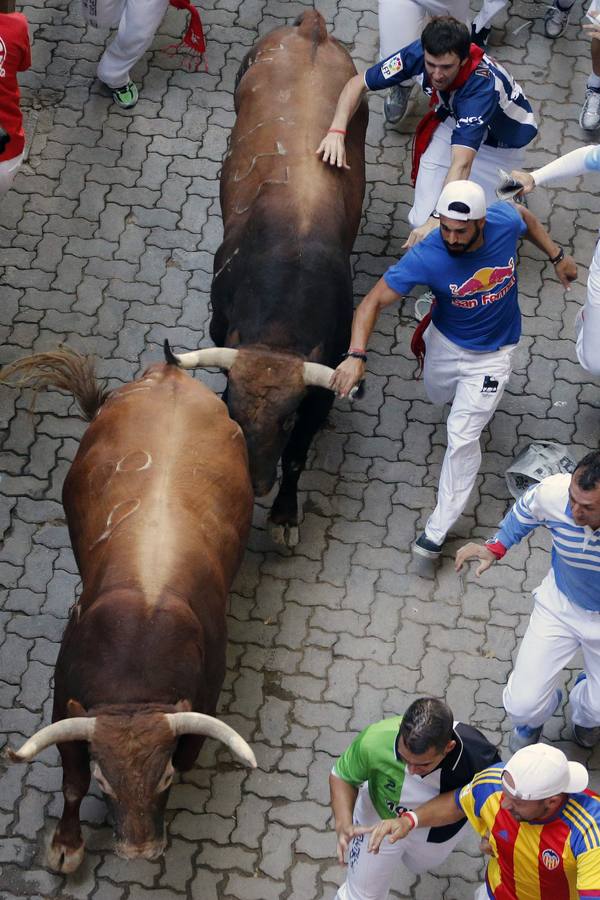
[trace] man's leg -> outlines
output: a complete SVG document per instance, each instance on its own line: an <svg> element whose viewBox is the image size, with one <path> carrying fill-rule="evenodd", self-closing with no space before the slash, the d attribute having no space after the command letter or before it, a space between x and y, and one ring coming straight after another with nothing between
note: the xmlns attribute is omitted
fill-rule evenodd
<svg viewBox="0 0 600 900"><path fill-rule="evenodd" d="M7 193L10 188L23 160L23 155L22 153L13 158L0 162L0 197Z"/></svg>
<svg viewBox="0 0 600 900"><path fill-rule="evenodd" d="M355 837L349 846L346 880L339 888L335 900L387 900L394 872L402 858L404 852L403 841L392 845L385 839L376 855L367 851L369 834ZM360 788L354 812L354 824L369 826L379 823L380 819L371 802L367 789L364 785Z"/></svg>
<svg viewBox="0 0 600 900"><path fill-rule="evenodd" d="M579 312L576 322L577 333L576 344L576 351L578 359L583 368L595 376L600 376L600 240L596 247L594 255L589 271L587 286L587 296L584 306Z"/></svg>
<svg viewBox="0 0 600 900"><path fill-rule="evenodd" d="M473 29L476 34L484 29L489 27L493 17L503 9L507 4L508 0L484 0L483 4L479 12L473 22Z"/></svg>
<svg viewBox="0 0 600 900"><path fill-rule="evenodd" d="M599 127L600 123L600 41L594 38L591 42L591 51L592 71L587 80L585 100L579 118L579 124L584 130L593 131ZM600 16L600 0L593 0L588 12L596 17Z"/></svg>
<svg viewBox="0 0 600 900"><path fill-rule="evenodd" d="M452 130L447 122L443 122L436 130L429 146L421 159L415 187L413 206L408 215L408 221L412 228L418 227L424 224L435 209L440 194L451 162L451 146L450 142Z"/></svg>
<svg viewBox="0 0 600 900"><path fill-rule="evenodd" d="M119 24L117 34L102 56L98 68L98 78L112 89L123 87L130 81L130 70L143 55L152 42L169 5L169 0L127 0Z"/></svg>
<svg viewBox="0 0 600 900"><path fill-rule="evenodd" d="M110 28L117 27L121 18L125 6L126 0L81 0L81 8L83 17L88 24L95 28Z"/></svg>
<svg viewBox="0 0 600 900"><path fill-rule="evenodd" d="M386 59L397 51L420 37L425 16L425 9L415 0L379 0L379 20L380 54L381 59ZM399 122L405 115L409 98L413 85L412 80L404 84L396 85L391 87L386 96L384 103L384 115L387 122L393 124Z"/></svg>
<svg viewBox="0 0 600 900"><path fill-rule="evenodd" d="M480 435L492 416L499 403L510 374L511 351L501 351L491 354L476 354L461 351L460 375L453 403L447 421L447 433L448 443L441 470L436 508L426 524L425 537L434 544L442 545L449 530L463 512L476 479L481 461Z"/></svg>
<svg viewBox="0 0 600 900"><path fill-rule="evenodd" d="M561 671L577 651L580 641L570 621L572 604L557 588L552 569L534 593L535 603L526 632L521 643L514 669L503 692L503 704L514 725L518 727L525 726L532 730L540 730L528 743L535 743L539 738L543 724L551 717L557 706L557 687Z"/></svg>

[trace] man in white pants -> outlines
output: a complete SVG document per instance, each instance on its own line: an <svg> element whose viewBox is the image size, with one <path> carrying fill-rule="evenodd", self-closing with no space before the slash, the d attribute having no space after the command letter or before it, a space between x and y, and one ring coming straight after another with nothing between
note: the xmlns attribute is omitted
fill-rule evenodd
<svg viewBox="0 0 600 900"><path fill-rule="evenodd" d="M454 181L444 188L438 202L439 228L413 248L380 279L355 310L348 356L335 370L331 387L344 397L364 377L367 343L381 309L402 299L415 285L428 284L436 299L430 318L424 318L426 351L424 369L425 390L433 403L452 403L447 422L448 447L442 464L436 508L412 548L418 554L435 560L440 554L448 531L462 513L474 485L481 460L480 434L496 410L511 371L511 358L521 332L516 269L518 240L525 236L550 258L565 289L576 276L575 261L565 256L533 214L506 202L497 202L486 210L483 188L471 181Z"/></svg>
<svg viewBox="0 0 600 900"><path fill-rule="evenodd" d="M150 46L167 10L170 0L82 0L82 9L84 17L89 24L96 28L117 28L117 33L102 55L97 70L98 78L110 88L114 101L124 109L134 107L138 99L138 89L130 77L130 71Z"/></svg>
<svg viewBox="0 0 600 900"><path fill-rule="evenodd" d="M469 28L452 17L437 17L426 26L420 39L399 50L389 58L350 79L341 92L330 128L317 150L325 163L347 168L344 141L347 125L367 90L383 90L416 78L431 101L431 111L417 127L413 155L414 202L408 218L413 229L405 246L412 246L428 234L437 224L431 215L444 185L456 180L472 179L485 189L487 204L494 202L498 167L505 169L523 168L524 149L537 135L536 122L529 102L507 71L471 42Z"/></svg>
<svg viewBox="0 0 600 900"><path fill-rule="evenodd" d="M576 353L582 367L595 376L600 376L600 239L597 244L590 268L587 286L587 297L583 308L579 311L576 322L577 337L576 342ZM523 193L530 193L535 187L549 184L566 178L580 175L589 171L600 172L600 145L581 147L562 156L545 166L530 173L513 171L510 176L524 185Z"/></svg>
<svg viewBox="0 0 600 900"><path fill-rule="evenodd" d="M580 675L570 695L574 741L585 747L593 747L600 739L600 450L585 455L571 475L560 474L549 476L527 491L516 503L502 521L498 533L484 545L469 543L456 554L456 567L459 572L466 560L476 558L482 561L477 570L478 576L505 554L507 550L539 525L545 525L551 533L553 543L551 568L542 583L534 592L535 603L528 627L520 647L515 666L503 694L504 705L514 724L508 747L513 751L539 741L544 724L554 713L563 696L557 687L561 671L580 648L583 653L585 672Z"/></svg>
<svg viewBox="0 0 600 900"><path fill-rule="evenodd" d="M452 712L446 704L435 698L423 698L412 703L403 716L392 717L369 726L357 737L336 762L329 779L337 839L337 858L343 866L347 856L347 878L337 893L336 900L386 900L395 871L401 863L412 873L419 874L440 865L462 837L466 819L460 815L449 827L416 830L403 844L382 846L378 857L368 853L365 832L387 820L395 821L416 806L442 793L459 788L481 770L499 761L497 750L480 732L468 725L453 721Z"/></svg>

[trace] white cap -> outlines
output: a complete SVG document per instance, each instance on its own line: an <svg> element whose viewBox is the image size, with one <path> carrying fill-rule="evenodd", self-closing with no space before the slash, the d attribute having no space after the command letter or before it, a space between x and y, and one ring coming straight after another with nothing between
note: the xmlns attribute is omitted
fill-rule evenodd
<svg viewBox="0 0 600 900"><path fill-rule="evenodd" d="M436 210L437 214L461 221L481 219L486 216L486 203L484 189L473 181L465 180L452 181L444 187L438 200Z"/></svg>
<svg viewBox="0 0 600 900"><path fill-rule="evenodd" d="M537 742L516 752L503 769L503 789L511 796L523 800L541 800L563 793L577 793L583 791L588 786L589 776L587 770L581 763L569 761L563 752L553 746ZM515 788L509 786L504 778L505 772L511 775Z"/></svg>

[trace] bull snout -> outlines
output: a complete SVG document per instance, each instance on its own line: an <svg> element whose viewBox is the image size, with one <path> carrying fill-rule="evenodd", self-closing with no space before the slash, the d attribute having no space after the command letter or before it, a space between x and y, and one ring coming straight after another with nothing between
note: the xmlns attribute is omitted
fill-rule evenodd
<svg viewBox="0 0 600 900"><path fill-rule="evenodd" d="M148 841L140 844L135 844L124 841L117 842L115 849L118 856L124 859L129 860L138 859L155 860L163 854L166 844L166 839Z"/></svg>

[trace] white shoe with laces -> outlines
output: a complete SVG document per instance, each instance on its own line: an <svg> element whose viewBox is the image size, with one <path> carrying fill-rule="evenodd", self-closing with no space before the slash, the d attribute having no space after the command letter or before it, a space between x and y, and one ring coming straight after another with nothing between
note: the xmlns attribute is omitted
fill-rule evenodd
<svg viewBox="0 0 600 900"><path fill-rule="evenodd" d="M595 131L600 125L600 92L591 88L587 88L586 92L586 96L579 118L579 123L581 128L587 131Z"/></svg>

